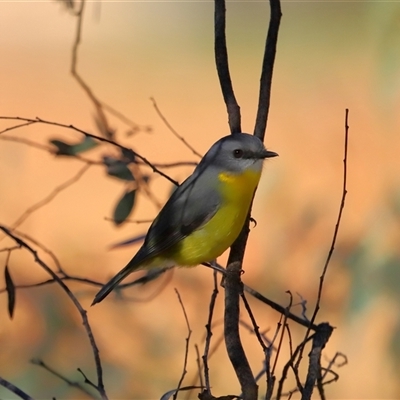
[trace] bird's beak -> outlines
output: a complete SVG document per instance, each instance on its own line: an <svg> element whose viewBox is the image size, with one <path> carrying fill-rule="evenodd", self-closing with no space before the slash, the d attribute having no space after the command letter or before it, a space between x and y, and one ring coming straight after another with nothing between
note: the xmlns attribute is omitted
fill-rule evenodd
<svg viewBox="0 0 400 400"><path fill-rule="evenodd" d="M262 153L262 158L270 158L278 156L278 153L272 151L266 150Z"/></svg>

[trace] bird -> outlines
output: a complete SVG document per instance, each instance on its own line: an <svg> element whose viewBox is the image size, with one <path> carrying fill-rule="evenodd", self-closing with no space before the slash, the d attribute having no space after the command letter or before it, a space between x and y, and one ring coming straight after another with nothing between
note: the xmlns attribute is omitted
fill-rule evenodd
<svg viewBox="0 0 400 400"><path fill-rule="evenodd" d="M143 269L147 270L165 268L171 268L175 266L190 267L214 260L230 247L239 235L245 223L254 194L259 182L265 158L278 157L277 153L266 149L262 141L256 136L245 133L236 133L223 137L215 142L201 160L192 173L173 193L152 223L145 237L143 244L126 266L101 288L94 298L92 305L100 302L124 279L132 272Z"/></svg>

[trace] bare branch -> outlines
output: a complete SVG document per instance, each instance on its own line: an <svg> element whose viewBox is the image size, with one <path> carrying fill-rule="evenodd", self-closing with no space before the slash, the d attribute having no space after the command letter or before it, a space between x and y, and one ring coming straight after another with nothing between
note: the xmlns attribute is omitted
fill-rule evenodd
<svg viewBox="0 0 400 400"><path fill-rule="evenodd" d="M192 153L199 157L200 158L203 156L195 150L185 139L184 137L179 134L178 133L172 126L165 117L160 110L154 98L152 96L150 99L156 112L161 119L173 135L179 139L188 149L192 151Z"/></svg>

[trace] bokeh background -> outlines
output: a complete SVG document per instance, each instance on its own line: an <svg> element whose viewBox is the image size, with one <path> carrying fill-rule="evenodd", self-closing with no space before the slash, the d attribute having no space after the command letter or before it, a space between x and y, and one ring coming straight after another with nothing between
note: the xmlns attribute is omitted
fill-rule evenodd
<svg viewBox="0 0 400 400"><path fill-rule="evenodd" d="M400 399L398 372L400 356L400 133L400 5L394 2L282 2L283 17L279 37L266 144L281 156L267 161L252 213L258 224L252 229L244 265L244 282L272 299L287 305L287 290L307 300L309 311L313 309L322 268L329 249L341 197L345 107L350 109L348 196L334 256L328 271L318 322L329 321L336 329L324 353L326 363L338 352L345 354L349 363L335 370L341 378L325 389L329 399ZM215 70L213 54L213 2L94 2L87 3L77 69L98 97L139 124L152 127L128 136L129 128L116 118L109 116L118 140L154 162L197 161L197 157L173 136L157 114L149 97L153 97L170 123L201 154L215 141L229 132L226 113ZM96 286L69 284L86 309L101 353L106 387L110 398L154 399L176 386L182 370L187 328L174 288L180 292L192 328L186 385L194 383L197 374L195 344L203 351L209 301L213 287L212 272L202 267L176 271L146 286L128 290L124 301L112 295L94 308L89 308ZM71 52L78 20L59 2L1 2L0 7L0 116L37 117L73 125L98 135L92 103L70 74ZM93 357L78 314L60 288L54 285L18 290L14 319L8 318L6 293L0 292L0 375L36 398L88 398L31 362L36 357L70 379L83 381L77 367L95 380ZM68 273L104 282L124 265L138 247L110 251L111 244L145 232L147 225L130 223L117 227L109 220L125 186L122 181L107 176L103 167L94 164L78 181L28 217L18 228L54 252ZM0 135L0 224L12 226L26 211L79 171L83 163L2 138L6 135L48 145L49 138L77 142L79 134L52 126L34 125ZM244 131L251 132L254 126L261 61L269 15L267 2L227 2L227 36L232 79L242 113ZM215 313L213 344L218 348L210 359L211 383L215 396L240 392L222 340L223 293L221 289ZM33 284L48 277L24 250L12 253L8 268L16 284ZM259 325L272 337L280 315L250 299ZM142 193L137 197L132 219L153 219L158 209L157 204ZM262 369L263 354L253 335L243 330L243 338L254 373ZM161 205L173 187L161 176L151 175L149 188ZM115 148L104 146L84 155L94 160L117 154ZM181 182L193 168L185 167L163 169L173 178ZM300 340L304 331L291 324L294 340ZM0 387L0 398L17 398ZM283 352L277 367L277 377L286 358ZM14 124L0 119L0 131ZM1 249L11 246L11 241L2 237ZM5 266L6 252L0 252L0 265Z"/></svg>

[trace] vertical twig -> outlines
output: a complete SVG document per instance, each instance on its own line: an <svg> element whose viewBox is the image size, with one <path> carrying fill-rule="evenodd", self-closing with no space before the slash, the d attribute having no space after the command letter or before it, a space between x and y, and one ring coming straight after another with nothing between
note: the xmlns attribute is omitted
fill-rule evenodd
<svg viewBox="0 0 400 400"><path fill-rule="evenodd" d="M346 199L347 191L347 170L348 148L348 139L349 127L348 122L349 110L345 109L345 134L344 147L343 170L343 178L342 193L337 220L334 230L330 248L320 278L316 305L311 319L310 323L314 324L317 315L320 308L320 303L322 298L322 294L325 278L330 261L333 254L338 234ZM320 324L314 338L310 357L309 371L308 371L306 383L308 390L302 393L302 400L305 400L311 398L312 390L318 377L315 371L316 366L315 362L320 362L317 358L330 336L332 332L332 327L329 326L331 330L328 335L327 329L324 324ZM299 365L304 349L304 347L299 355L297 365ZM307 338L309 333L309 328L304 336Z"/></svg>
<svg viewBox="0 0 400 400"><path fill-rule="evenodd" d="M185 376L187 372L187 365L189 349L189 345L191 334L192 333L187 315L185 308L179 293L177 289L175 288L176 293L183 312L188 332L188 334L186 338L186 342L184 360L183 370L175 392L172 399L176 400L178 394L180 390Z"/></svg>
<svg viewBox="0 0 400 400"><path fill-rule="evenodd" d="M113 131L109 126L107 118L105 114L101 103L94 94L92 90L84 80L79 74L77 69L78 59L78 51L81 41L83 21L83 18L86 0L80 0L80 7L76 13L77 21L76 34L72 49L71 68L71 73L72 75L85 92L91 101L92 101L97 113L98 122L102 132L109 140L113 139Z"/></svg>
<svg viewBox="0 0 400 400"><path fill-rule="evenodd" d="M254 131L254 135L258 137L263 141L267 124L270 103L273 69L275 58L280 22L282 14L280 4L280 0L270 0L270 20L263 60L262 71L260 81L259 100L255 126Z"/></svg>
<svg viewBox="0 0 400 400"><path fill-rule="evenodd" d="M208 359L209 355L211 339L212 335L212 322L215 305L216 300L218 293L217 271L213 269L213 276L214 288L212 293L209 307L209 311L208 320L206 326L206 336L204 353L202 357L204 369L205 387L205 391L207 395L211 395L211 389L209 375Z"/></svg>
<svg viewBox="0 0 400 400"><path fill-rule="evenodd" d="M241 133L241 119L240 108L238 104L234 93L229 69L225 30L226 24L226 13L225 0L215 0L214 25L214 29L215 39L214 46L216 66L220 84L225 104L226 104L228 116L228 121L231 133Z"/></svg>

